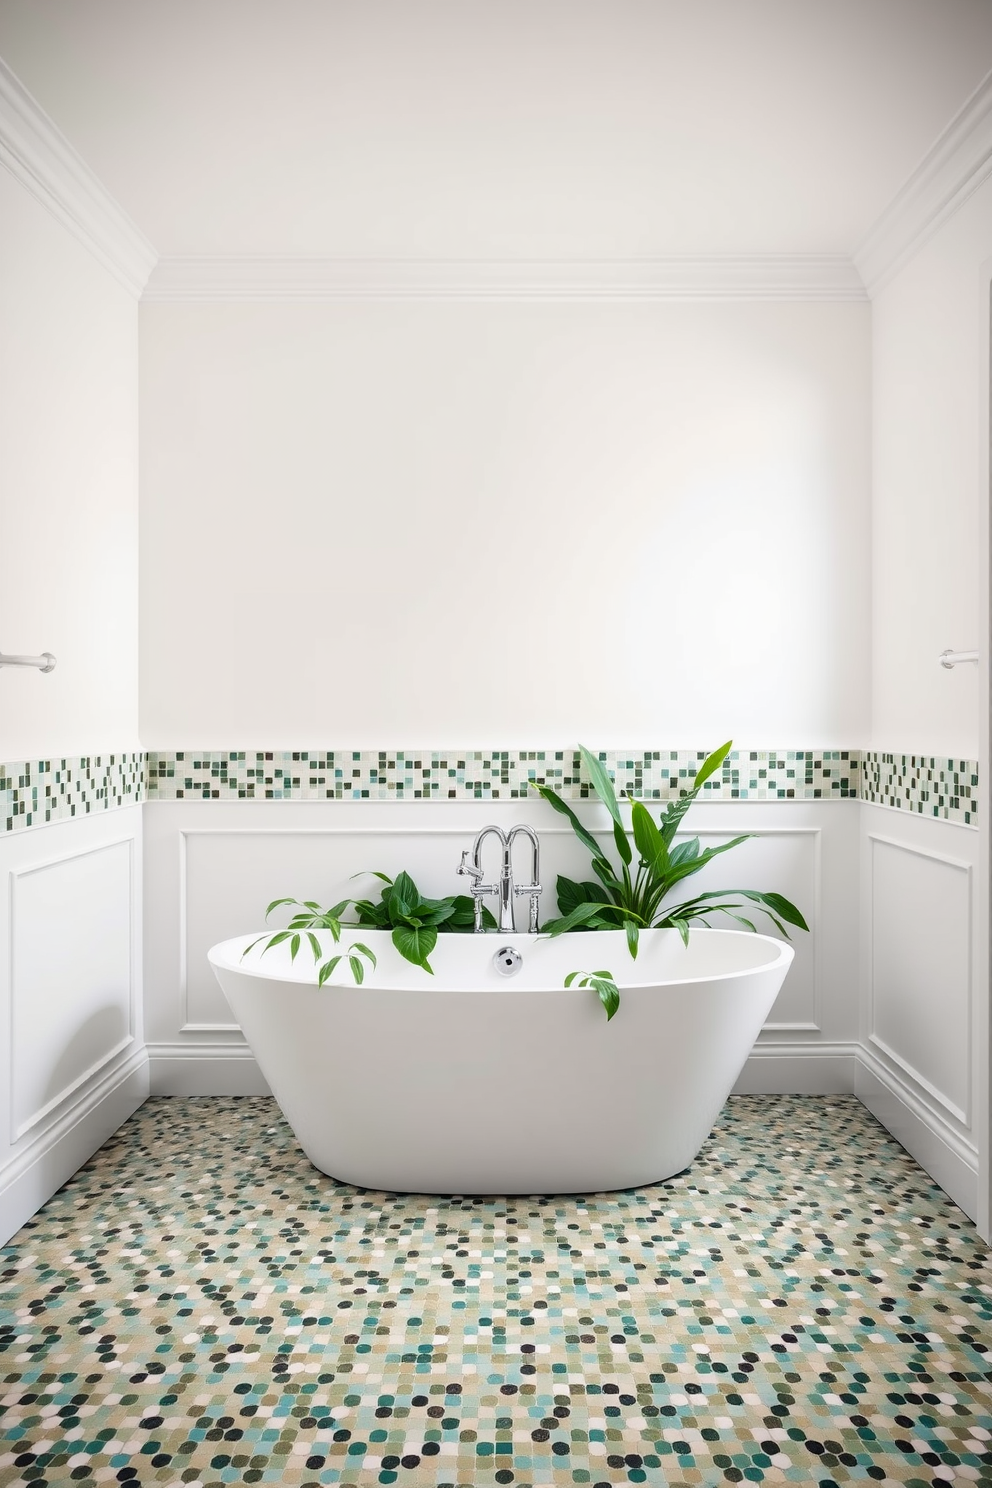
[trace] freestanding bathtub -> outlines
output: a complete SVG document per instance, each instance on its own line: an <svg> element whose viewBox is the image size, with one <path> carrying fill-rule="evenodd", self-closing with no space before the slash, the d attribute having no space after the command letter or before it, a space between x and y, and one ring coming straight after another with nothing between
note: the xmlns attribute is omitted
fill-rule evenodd
<svg viewBox="0 0 992 1488"><path fill-rule="evenodd" d="M294 965L285 943L262 955L261 945L242 958L254 935L215 945L208 957L257 1061L304 1152L317 1168L343 1182L389 1191L455 1194L573 1193L620 1189L661 1181L691 1164L729 1093L774 1002L795 953L785 942L743 931L694 929L687 949L675 930L642 931L637 961L630 958L622 931L575 933L553 939L495 933L441 935L431 959L434 977L399 957L387 932L345 927L339 946L321 934L326 955L358 941L373 949L379 962L363 985L355 986L345 960L322 989L305 943ZM621 990L621 1007L610 1022L594 990L562 987L567 972L610 969ZM493 954L507 945L522 953L522 966L510 979L497 973Z"/></svg>

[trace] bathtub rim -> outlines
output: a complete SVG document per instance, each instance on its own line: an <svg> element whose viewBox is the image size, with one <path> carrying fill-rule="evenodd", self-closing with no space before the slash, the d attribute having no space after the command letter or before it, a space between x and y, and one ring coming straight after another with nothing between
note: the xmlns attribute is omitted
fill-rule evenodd
<svg viewBox="0 0 992 1488"><path fill-rule="evenodd" d="M758 972L768 972L786 962L786 972L795 956L794 944L766 934L739 929L701 926L692 930L691 936L731 937L751 945L758 941L773 949L767 959L735 969L699 975L677 975L661 979L655 974L634 981L615 974L616 985L621 992L644 988L678 988L730 981ZM286 965L276 961L263 966L258 959L246 965L242 959L245 949L260 936L279 933L278 928L229 938L211 947L206 956L211 966L258 980L317 987L317 964L310 959ZM322 990L335 991L438 993L466 993L474 995L495 990L491 987L466 987L444 982L414 964L407 962L411 976L410 985L401 987L376 985L374 970L369 970L363 983L328 981ZM587 947L607 936L616 937L630 968L638 965L628 953L623 929L607 931L576 931L554 938L543 933L483 931L494 950L506 943L520 949L540 941L576 942ZM349 951L343 937L346 930L375 949L375 937L385 937L392 950L391 931L374 927L342 926L342 940L322 942L330 931L317 931L325 956ZM563 990L563 980L553 985L536 988L507 981L500 989L501 994L539 995ZM640 931L641 936L678 936L678 930L660 927ZM448 933L452 937L466 942L477 938L471 933ZM309 946L301 946L300 957L311 957ZM584 956L590 962L596 957Z"/></svg>

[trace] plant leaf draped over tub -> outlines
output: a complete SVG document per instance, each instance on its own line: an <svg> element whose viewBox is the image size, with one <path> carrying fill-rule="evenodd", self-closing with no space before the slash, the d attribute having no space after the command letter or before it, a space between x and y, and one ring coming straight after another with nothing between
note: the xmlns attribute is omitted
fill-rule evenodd
<svg viewBox="0 0 992 1488"><path fill-rule="evenodd" d="M270 936L260 935L242 952L241 961L260 941L266 941L262 954L280 944L289 942L291 962L295 961L305 935L316 965L324 952L313 930L320 929L330 930L334 943L339 942L342 924L339 917L352 901L346 900L325 911L314 901L301 902L291 898L281 898L271 902L266 911L265 918L276 908L283 905L296 905L298 911L291 919L288 928ZM319 968L318 986L323 986L338 965L346 958L354 980L358 985L364 980L364 968L361 957L367 959L374 970L377 963L376 955L366 945L356 942L347 951L336 954Z"/></svg>
<svg viewBox="0 0 992 1488"><path fill-rule="evenodd" d="M298 907L287 928L270 936L261 935L247 947L241 958L262 941L266 941L262 954L275 946L289 942L291 961L295 961L305 936L317 965L324 954L314 930L329 930L336 944L343 928L349 925L391 929L393 944L404 958L433 975L428 959L435 946L439 929L465 933L474 929L474 904L470 896L458 895L440 899L424 899L410 875L402 871L394 881L378 870L372 874L384 884L379 900L345 900L324 911L317 902L280 898L269 903L265 917L283 904ZM357 941L346 955L355 982L361 984L365 973L358 952L376 966L375 954ZM318 985L322 986L347 953L334 954L319 970ZM483 909L483 925L494 930L497 922L487 909ZM340 917L352 906L358 914L357 921L345 922Z"/></svg>
<svg viewBox="0 0 992 1488"><path fill-rule="evenodd" d="M560 874L556 883L560 917L544 923L543 932L553 937L569 931L624 928L631 957L636 957L641 928L676 928L686 946L693 922L709 925L708 915L725 914L749 931L757 931L753 922L739 911L764 914L787 940L786 924L808 931L808 926L799 909L781 894L740 889L707 891L673 905L666 902L677 885L701 870L708 862L746 841L750 834L740 835L719 846L701 850L698 836L675 844L676 832L706 781L721 767L733 744L729 740L703 761L688 792L665 806L657 824L644 804L631 798L631 828L639 859L633 868L634 852L624 825L613 782L601 761L580 744L580 753L594 790L612 818L614 842L621 866L615 868L601 846L557 792L547 785L531 782L547 802L568 818L576 835L591 854L592 869L599 882L575 882ZM610 972L572 973L570 980L586 974L581 986L595 985L595 979L608 979L610 987L616 987ZM610 1018L617 1008L597 989Z"/></svg>
<svg viewBox="0 0 992 1488"><path fill-rule="evenodd" d="M590 988L596 992L606 1011L608 1021L612 1019L620 1005L620 993L611 972L607 971L588 972L574 971L565 976L564 985L566 989L577 983L580 988Z"/></svg>

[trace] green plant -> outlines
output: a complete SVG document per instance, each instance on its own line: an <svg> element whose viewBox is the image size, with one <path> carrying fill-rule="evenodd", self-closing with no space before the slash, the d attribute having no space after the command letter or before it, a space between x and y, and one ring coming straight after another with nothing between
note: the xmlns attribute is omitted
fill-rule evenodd
<svg viewBox="0 0 992 1488"><path fill-rule="evenodd" d="M305 936L313 955L315 965L319 963L323 952L319 939L313 932L318 929L330 930L334 943L339 942L342 925L340 917L352 901L346 900L325 911L314 901L301 902L291 898L280 898L270 903L266 910L265 919L276 908L283 905L296 905L299 911L292 917L288 928L268 936L258 936L242 953L241 960L261 941L266 941L262 955L277 945L289 942L291 962L295 962ZM364 980L364 968L360 958L365 957L374 969L377 957L365 944L356 942L345 952L337 953L321 966L318 975L318 987L323 985L346 955L355 982L359 984Z"/></svg>
<svg viewBox="0 0 992 1488"><path fill-rule="evenodd" d="M363 944L355 942L346 953L340 952L331 957L320 969L318 977L318 986L323 986L337 967L346 957L355 983L360 985L364 979L364 968L360 957L365 957L374 969L377 963L373 952Z"/></svg>
<svg viewBox="0 0 992 1488"><path fill-rule="evenodd" d="M424 898L409 874L403 871L393 880L381 872L374 872L384 885L378 901L368 899L353 901L360 925L392 930L392 942L403 957L433 975L433 970L427 959L435 947L439 930L470 933L474 927L474 904L471 896L461 895L437 899ZM495 928L495 921L488 910L483 910L483 922L486 928Z"/></svg>
<svg viewBox="0 0 992 1488"><path fill-rule="evenodd" d="M335 943L339 941L342 928L350 924L392 930L392 942L403 957L433 975L428 957L436 945L438 930L462 932L474 930L474 902L470 896L462 895L436 899L424 898L409 874L401 872L394 881L378 870L371 875L384 883L379 899L345 900L324 911L317 902L282 898L270 902L265 917L278 907L292 904L297 910L286 929L252 941L241 958L262 941L267 941L262 954L277 945L289 942L291 961L295 960L305 937L317 964L324 953L314 930L329 929ZM346 954L356 982L362 983L365 971L358 956L363 956L376 966L375 954L358 941L346 952L338 953L321 967L317 983L322 986ZM496 928L496 921L486 908L482 911L482 922L486 929ZM358 913L357 921L343 921L341 917L351 907Z"/></svg>
<svg viewBox="0 0 992 1488"><path fill-rule="evenodd" d="M657 825L643 802L631 800L631 829L638 856L637 865L610 776L601 761L580 745L581 756L596 793L612 817L614 842L621 866L615 868L602 847L552 787L532 782L545 800L569 820L578 838L591 854L593 871L599 882L576 882L560 875L557 882L560 917L545 923L544 932L553 936L572 930L624 928L631 956L637 956L639 930L650 927L675 927L687 945L692 923L709 924L708 916L719 913L755 932L755 924L739 912L756 906L788 940L787 924L805 930L809 929L799 909L781 894L738 889L708 891L673 905L666 902L675 887L717 857L749 839L747 833L715 847L701 850L698 836L676 844L675 838L683 819L705 783L721 766L732 748L730 740L703 760L690 790L664 807Z"/></svg>
<svg viewBox="0 0 992 1488"><path fill-rule="evenodd" d="M607 1022L613 1017L619 1007L620 1001L619 990L611 972L607 971L600 971L589 973L574 970L565 977L564 985L567 989L577 982L580 988L590 988L596 991L607 1013Z"/></svg>

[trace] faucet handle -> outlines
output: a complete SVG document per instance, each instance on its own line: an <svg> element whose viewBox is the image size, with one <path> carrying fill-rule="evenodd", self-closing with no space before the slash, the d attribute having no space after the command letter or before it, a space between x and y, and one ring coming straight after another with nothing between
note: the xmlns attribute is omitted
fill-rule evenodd
<svg viewBox="0 0 992 1488"><path fill-rule="evenodd" d="M473 861L469 861L470 851L466 848L462 853L461 863L456 872L461 875L468 875L477 883L483 876L483 872L481 866L477 863Z"/></svg>

